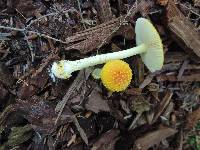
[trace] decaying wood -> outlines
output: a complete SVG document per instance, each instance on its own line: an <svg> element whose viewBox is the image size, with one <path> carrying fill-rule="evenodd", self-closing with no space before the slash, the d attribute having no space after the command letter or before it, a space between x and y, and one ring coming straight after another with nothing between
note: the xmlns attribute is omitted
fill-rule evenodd
<svg viewBox="0 0 200 150"><path fill-rule="evenodd" d="M126 37L124 38L129 38L129 40L133 39L133 37L127 36L125 35L131 35L129 34L130 32L134 33L134 31L131 25L130 24L126 24L127 21L133 22L130 17L131 16L133 16L139 11L145 10L147 12L152 5L152 2L148 1L143 1L141 2L129 12L129 14L116 18L104 23L77 33L73 36L66 38L66 43L65 50L71 50L75 49L80 51L80 53L86 53L90 52L95 49L100 47L110 41L114 36L119 35Z"/></svg>
<svg viewBox="0 0 200 150"><path fill-rule="evenodd" d="M76 90L80 90L77 88L80 88L84 82L84 81L88 79L89 76L92 71L91 67L89 70L88 68L85 72L84 70L80 71L77 77L74 81L73 84L72 84L63 98L62 101L59 102L56 107L55 110L58 114L57 118L55 122L56 125L59 120L61 115L67 103L70 98L70 97L74 92Z"/></svg>
<svg viewBox="0 0 200 150"><path fill-rule="evenodd" d="M165 74L159 75L156 77L158 81L162 82L165 81L169 81L173 82L178 81L191 82L198 81L199 83L200 79L200 73L195 73L197 74L191 73L191 75L185 75L181 76L178 80L177 75L172 74L174 75L167 75Z"/></svg>
<svg viewBox="0 0 200 150"><path fill-rule="evenodd" d="M188 54L187 54L183 52L176 52L172 51L174 52L168 52L165 54L165 58L164 62L165 64L170 63L182 62L183 61L189 57Z"/></svg>
<svg viewBox="0 0 200 150"><path fill-rule="evenodd" d="M95 4L97 5L97 12L99 19L101 23L105 22L110 21L113 17L110 5L110 1L108 0L104 0L98 1L100 0L95 0Z"/></svg>
<svg viewBox="0 0 200 150"><path fill-rule="evenodd" d="M184 16L176 6L172 0L170 0L167 7L167 12L168 26L170 30L173 34L173 36L172 36L174 39L179 45L182 48L188 53L192 55L196 54L196 55L200 57L200 37L195 26Z"/></svg>
<svg viewBox="0 0 200 150"><path fill-rule="evenodd" d="M165 139L170 136L174 135L177 131L175 129L169 128L162 128L162 129L155 131L152 132L147 134L140 138L136 140L135 144L133 149L140 150L146 150L153 146L153 145L158 144L164 139Z"/></svg>
<svg viewBox="0 0 200 150"><path fill-rule="evenodd" d="M105 44L110 41L112 37L117 35L121 35L126 37L126 33L121 31L124 31L125 28L129 29L128 32L134 32L132 27L130 25L125 25L118 30L115 34L112 34L114 30L118 27L120 23L120 19L119 18L111 21L111 22L99 25L93 28L91 28L80 33L78 33L74 36L67 38L66 41L69 41L69 46L67 46L66 45L65 50L70 50L74 49L79 50L82 54L87 53L95 49L100 46L103 41L108 37L109 37L105 43ZM74 43L77 42L79 43Z"/></svg>
<svg viewBox="0 0 200 150"><path fill-rule="evenodd" d="M171 98L173 94L172 91L168 90L163 99L159 106L159 109L158 107L157 111L154 116L152 123L155 123L153 122L157 121L158 117L162 114L164 110L170 102Z"/></svg>
<svg viewBox="0 0 200 150"><path fill-rule="evenodd" d="M182 76L189 62L189 60L185 60L182 65L179 71L177 78L180 79Z"/></svg>
<svg viewBox="0 0 200 150"><path fill-rule="evenodd" d="M143 82L144 78L144 63L143 63L141 58L138 56L137 56L133 58L133 61L134 75L135 73L134 77L134 81L136 86L138 86Z"/></svg>

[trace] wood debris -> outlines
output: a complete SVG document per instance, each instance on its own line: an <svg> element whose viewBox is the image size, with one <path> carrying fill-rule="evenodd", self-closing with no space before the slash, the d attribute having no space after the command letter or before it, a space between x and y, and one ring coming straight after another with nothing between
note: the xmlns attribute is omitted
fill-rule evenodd
<svg viewBox="0 0 200 150"><path fill-rule="evenodd" d="M97 13L99 17L99 19L101 23L109 21L113 18L113 15L111 9L109 0L100 0L102 1L95 0L95 2L97 9Z"/></svg>
<svg viewBox="0 0 200 150"><path fill-rule="evenodd" d="M199 0L186 0L182 1L166 0L148 0L144 1L126 0L70 0L66 1L60 0L45 0L41 1L27 0L0 0L0 89L0 149L64 149L75 150L90 149L95 150L166 149L198 149L200 120L199 114L200 82L200 39L199 35L200 23L200 10ZM79 71L74 72L68 80L60 79L53 81L49 75L49 71L54 61L65 60L75 60L103 53L116 52L136 46L134 26L135 22L140 16L149 19L157 30L163 43L164 63L162 69L152 73L146 67L139 55L124 59L130 66L133 74L130 86L124 91L111 93L103 86L102 81L92 78L91 73L96 68L100 69L103 65L99 65Z"/></svg>
<svg viewBox="0 0 200 150"><path fill-rule="evenodd" d="M103 134L94 144L91 149L92 150L114 150L114 145L116 141L117 139L118 141L119 136L118 138L119 130L118 130L113 129Z"/></svg>
<svg viewBox="0 0 200 150"><path fill-rule="evenodd" d="M174 39L179 45L181 47L188 53L192 55L192 53L193 51L196 55L200 57L200 37L195 26L184 16L176 6L172 0L169 0L168 6L167 7L167 11L168 27L172 33Z"/></svg>
<svg viewBox="0 0 200 150"><path fill-rule="evenodd" d="M163 99L161 103L160 104L159 108L157 108L157 112L156 112L152 121L153 124L156 120L157 122L158 117L163 113L163 111L167 106L170 102L171 98L173 94L172 91L168 90Z"/></svg>
<svg viewBox="0 0 200 150"><path fill-rule="evenodd" d="M177 130L170 128L162 128L156 131L154 131L150 133L148 133L142 137L136 140L134 145L134 149L139 150L146 150L153 146L153 145L157 144L168 137L172 136L173 135L177 132Z"/></svg>

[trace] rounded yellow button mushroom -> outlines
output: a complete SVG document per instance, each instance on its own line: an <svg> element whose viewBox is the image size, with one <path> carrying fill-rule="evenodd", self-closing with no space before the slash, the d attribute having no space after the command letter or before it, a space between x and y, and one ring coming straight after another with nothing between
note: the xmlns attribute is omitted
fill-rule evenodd
<svg viewBox="0 0 200 150"><path fill-rule="evenodd" d="M132 77L132 71L128 64L125 62L121 60L110 60L112 61L108 61L103 67L101 71L101 79L103 84L106 88L112 92L116 92L123 91L128 87L131 81Z"/></svg>

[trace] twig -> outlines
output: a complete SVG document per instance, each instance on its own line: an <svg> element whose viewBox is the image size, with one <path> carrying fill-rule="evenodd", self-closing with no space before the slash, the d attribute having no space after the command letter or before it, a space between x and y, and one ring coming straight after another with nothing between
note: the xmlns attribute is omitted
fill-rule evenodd
<svg viewBox="0 0 200 150"><path fill-rule="evenodd" d="M31 25L37 22L46 17L53 16L57 15L61 13L65 13L70 11L70 9L62 12L60 12L50 13L42 16L32 21L25 27L26 29L30 28Z"/></svg>
<svg viewBox="0 0 200 150"><path fill-rule="evenodd" d="M2 29L5 29L17 31L23 32L27 29L24 28L22 29L18 28L15 28L3 26L0 25L1 30Z"/></svg>
<svg viewBox="0 0 200 150"><path fill-rule="evenodd" d="M48 35L40 33L39 32L26 30L27 29L25 28L21 28L23 29L17 28L2 26L0 26L0 29L5 29L17 31L21 32L25 32L26 31L26 32L35 34L41 37L42 37L54 40L54 41L59 42L64 44L68 44L68 42L63 41L59 39L54 38Z"/></svg>
<svg viewBox="0 0 200 150"><path fill-rule="evenodd" d="M136 117L132 122L128 129L129 130L133 130L134 129L136 124L140 117L141 117L142 113L140 113L142 112L138 113Z"/></svg>
<svg viewBox="0 0 200 150"><path fill-rule="evenodd" d="M80 3L79 0L77 0L78 4L78 6L80 14L81 20L82 20L84 29L87 29L85 25L83 17L81 11Z"/></svg>
<svg viewBox="0 0 200 150"><path fill-rule="evenodd" d="M187 6L183 4L179 3L179 5L180 5L187 9L191 12L199 17L200 17L200 13L199 15L198 13L194 11L190 8Z"/></svg>
<svg viewBox="0 0 200 150"><path fill-rule="evenodd" d="M34 57L35 55L33 51L34 51L33 48L33 47L32 43L28 40L27 36L27 32L25 30L23 33L25 37L25 39L27 43L30 50L31 56L31 61L34 62Z"/></svg>

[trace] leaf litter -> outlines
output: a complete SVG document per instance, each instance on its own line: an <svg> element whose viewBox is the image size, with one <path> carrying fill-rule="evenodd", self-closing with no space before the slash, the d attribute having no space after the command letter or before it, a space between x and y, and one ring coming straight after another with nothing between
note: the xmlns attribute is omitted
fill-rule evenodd
<svg viewBox="0 0 200 150"><path fill-rule="evenodd" d="M17 0L11 1L0 1L0 85L0 149L77 149L108 149L112 150L147 149L153 148L162 149L190 149L198 146L198 136L197 131L199 120L200 75L199 26L200 16L199 1L165 0L131 1L113 0L91 1L71 0L66 2L62 0L48 1ZM135 46L135 35L134 30L135 22L138 17L146 17L155 25L163 41L165 56L164 67L153 74L148 71L139 57L133 57L126 59L133 71L133 78L130 86L123 92L110 94L103 86L100 80L96 80L91 77L91 73L95 68L90 68L74 73L69 80L57 80L53 82L49 75L49 69L54 61L65 59L73 60L83 58L102 53L118 51ZM96 67L101 68L102 64Z"/></svg>

